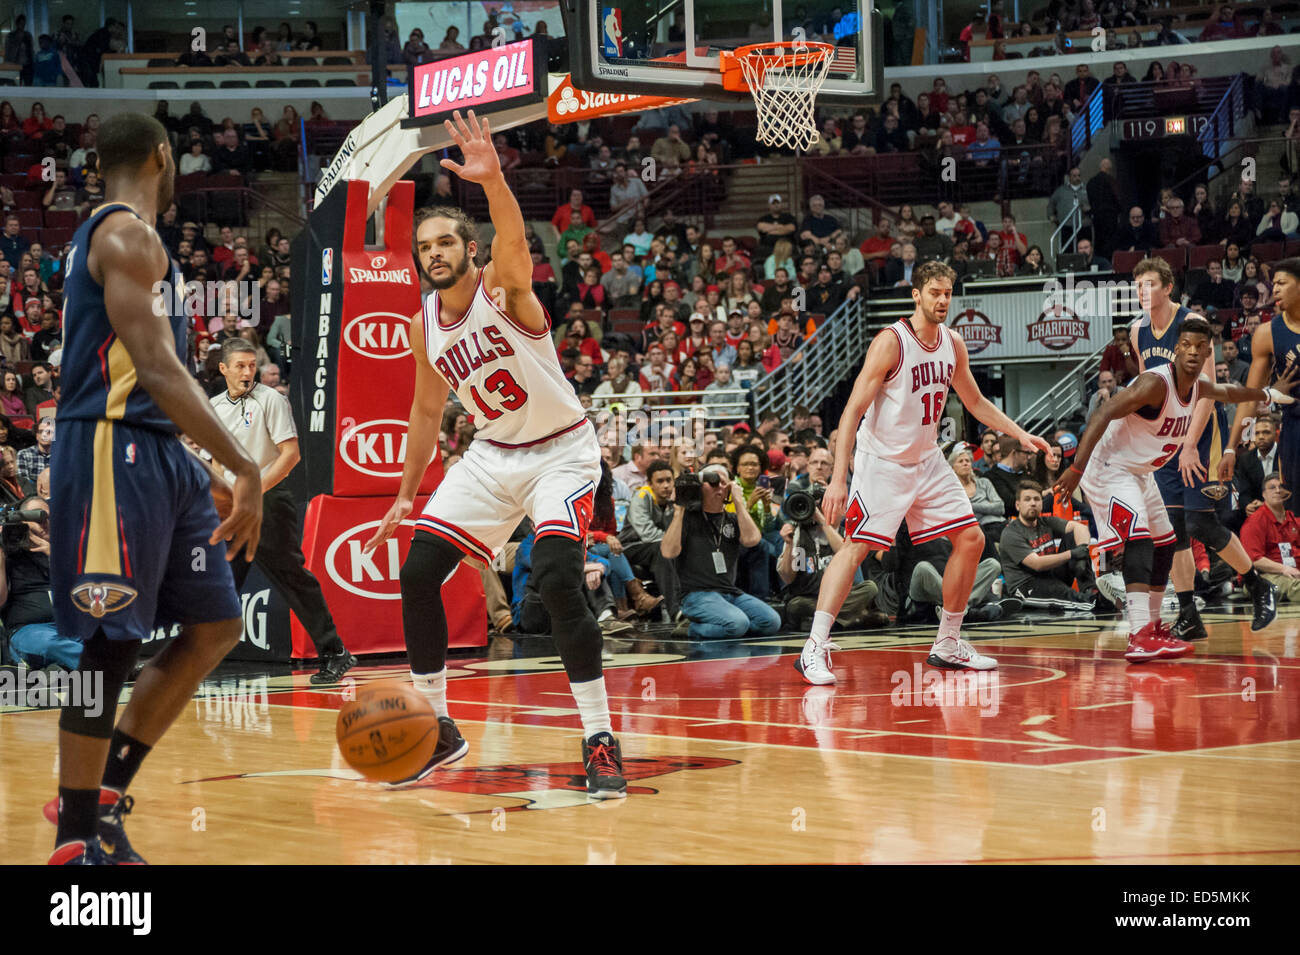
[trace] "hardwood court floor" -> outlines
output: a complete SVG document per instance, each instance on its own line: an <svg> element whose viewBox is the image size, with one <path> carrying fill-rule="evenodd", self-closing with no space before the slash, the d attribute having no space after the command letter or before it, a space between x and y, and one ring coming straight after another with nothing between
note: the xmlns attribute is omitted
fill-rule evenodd
<svg viewBox="0 0 1300 955"><path fill-rule="evenodd" d="M1253 635L1241 615L1206 612L1211 635L1193 657L1173 663L1128 666L1120 621L1046 619L973 628L968 634L1002 663L996 674L938 685L923 664L933 630L906 628L837 636L836 687L809 688L791 668L802 637L720 643L701 648L655 638L609 641L608 686L631 789L627 800L589 804L582 789L577 715L553 651L499 640L486 657L452 659L451 710L472 748L466 760L416 786L393 792L359 780L340 760L333 739L341 691L313 690L306 676L227 665L207 685L147 762L132 790L137 806L128 828L137 849L153 863L942 863L1300 863L1300 609L1285 608L1269 629ZM50 710L0 713L0 862L37 864L48 858L54 832L39 811L56 790L56 714ZM407 675L404 665L353 670L359 681Z"/></svg>

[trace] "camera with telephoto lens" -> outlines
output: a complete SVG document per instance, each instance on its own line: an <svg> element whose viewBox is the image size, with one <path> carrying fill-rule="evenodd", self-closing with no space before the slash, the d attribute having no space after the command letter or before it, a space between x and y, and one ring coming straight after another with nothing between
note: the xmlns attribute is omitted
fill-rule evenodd
<svg viewBox="0 0 1300 955"><path fill-rule="evenodd" d="M675 503L688 512L702 510L702 483L708 483L713 486L717 487L725 484L722 475L715 468L705 468L701 473L684 472L675 480Z"/></svg>
<svg viewBox="0 0 1300 955"><path fill-rule="evenodd" d="M791 522L806 527L817 526L816 511L820 506L825 492L825 486L813 483L809 488L798 487L787 490L783 506L785 511Z"/></svg>
<svg viewBox="0 0 1300 955"><path fill-rule="evenodd" d="M27 526L27 521L44 525L48 520L48 515L45 511L37 509L21 510L15 505L0 507L0 546L6 554L11 554L24 550L30 549L30 530Z"/></svg>

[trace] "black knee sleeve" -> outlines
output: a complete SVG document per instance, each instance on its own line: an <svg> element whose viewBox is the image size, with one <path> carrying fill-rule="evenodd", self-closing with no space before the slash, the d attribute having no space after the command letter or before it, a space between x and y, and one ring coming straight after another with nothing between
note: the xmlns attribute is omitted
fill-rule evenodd
<svg viewBox="0 0 1300 955"><path fill-rule="evenodd" d="M1191 546L1188 530L1185 511L1183 507L1173 507L1166 509L1175 534L1175 551L1187 550Z"/></svg>
<svg viewBox="0 0 1300 955"><path fill-rule="evenodd" d="M61 710L59 724L61 730L84 736L100 739L111 739L115 725L117 702L121 691L135 664L141 645L141 640L109 640L100 628L84 645L76 674L91 674L90 682L81 682L82 694L70 694L68 703Z"/></svg>
<svg viewBox="0 0 1300 955"><path fill-rule="evenodd" d="M1217 553L1225 549L1231 541L1231 532L1226 529L1212 511L1193 511L1186 515L1187 530L1190 537L1200 541L1213 552Z"/></svg>
<svg viewBox="0 0 1300 955"><path fill-rule="evenodd" d="M1151 582L1154 563L1154 548L1150 539L1131 540L1126 543L1124 557L1123 578L1126 585L1133 584L1149 585Z"/></svg>
<svg viewBox="0 0 1300 955"><path fill-rule="evenodd" d="M1171 543L1165 545L1154 547L1150 581L1153 589L1157 589L1163 592L1168 582L1177 544Z"/></svg>
<svg viewBox="0 0 1300 955"><path fill-rule="evenodd" d="M448 639L447 623L440 588L465 555L446 540L422 530L417 530L400 573L404 636L412 672L420 674L436 673L445 667Z"/></svg>
<svg viewBox="0 0 1300 955"><path fill-rule="evenodd" d="M554 641L571 682L579 683L597 679L602 675L601 652L603 638L599 627L589 609L583 590L585 586L585 550L579 542L557 536L547 536L535 541L531 558L531 581L538 591L550 617Z"/></svg>

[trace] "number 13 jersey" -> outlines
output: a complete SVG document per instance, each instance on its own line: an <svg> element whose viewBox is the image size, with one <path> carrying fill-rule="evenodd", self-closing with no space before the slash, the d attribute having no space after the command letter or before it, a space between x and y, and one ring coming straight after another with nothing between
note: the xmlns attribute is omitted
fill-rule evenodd
<svg viewBox="0 0 1300 955"><path fill-rule="evenodd" d="M899 358L864 415L857 434L858 447L879 458L899 463L913 464L936 452L939 426L956 362L951 330L941 325L936 343L932 346L921 343L907 317L882 330L881 334L893 334L899 342Z"/></svg>
<svg viewBox="0 0 1300 955"><path fill-rule="evenodd" d="M1179 453L1199 395L1199 379L1193 386L1189 399L1184 403L1177 394L1173 364L1165 363L1149 369L1146 373L1160 377L1165 384L1165 396L1159 412L1152 420L1135 413L1111 422L1097 444L1091 457L1098 462L1136 474L1153 472Z"/></svg>
<svg viewBox="0 0 1300 955"><path fill-rule="evenodd" d="M532 445L574 428L585 421L585 413L573 389L561 370L548 326L546 332L533 332L515 321L487 295L481 273L469 309L458 322L447 322L441 311L439 292L433 290L424 297L422 311L426 353L435 370L445 378L475 422L478 437L507 448Z"/></svg>

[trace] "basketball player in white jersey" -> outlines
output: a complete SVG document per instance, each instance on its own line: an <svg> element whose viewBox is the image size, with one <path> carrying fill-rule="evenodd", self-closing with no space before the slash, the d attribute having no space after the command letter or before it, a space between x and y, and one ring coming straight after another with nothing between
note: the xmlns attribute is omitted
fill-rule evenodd
<svg viewBox="0 0 1300 955"><path fill-rule="evenodd" d="M449 636L440 588L466 554L489 564L525 514L536 524L531 571L550 617L557 649L565 667L583 726L583 753L589 798L620 798L626 795L619 744L613 735L601 662L602 634L583 596L586 535L600 473L600 452L593 428L561 370L551 341L549 317L532 291L532 265L522 214L504 179L487 121L457 113L445 125L463 155L462 165L445 158L441 165L484 188L495 232L490 263L481 269L473 263L478 250L474 223L457 209L435 208L417 214L415 241L418 264L434 288L410 323L410 341L416 364L415 393L410 415L407 457L397 499L366 548L367 552L382 543L413 510L416 491L438 445L439 427L449 389L453 389L479 429L462 459L450 468L424 508L400 577L404 631L414 683L430 701L440 720L440 741L429 764L403 784L422 779L439 766L461 759L469 749L447 712L445 662Z"/></svg>
<svg viewBox="0 0 1300 955"><path fill-rule="evenodd" d="M1073 463L1056 484L1057 493L1071 495L1077 484L1095 516L1102 550L1124 547L1124 575L1129 631L1126 659L1133 663L1180 657L1192 651L1193 643L1178 639L1160 617L1160 607L1173 562L1177 536L1153 474L1183 449L1199 399L1235 403L1270 400L1288 404L1295 400L1287 394L1295 381L1291 378L1279 379L1277 389L1264 390L1234 385L1220 385L1199 376L1202 368L1213 352L1211 328L1204 319L1194 316L1183 319L1171 361L1143 372L1128 386L1099 408L1080 441ZM1249 588L1257 584L1254 569L1243 578Z"/></svg>
<svg viewBox="0 0 1300 955"><path fill-rule="evenodd" d="M1014 435L1025 449L1048 450L1047 442L1024 431L981 394L971 373L964 340L945 326L956 272L940 262L925 262L913 271L912 296L917 309L874 337L840 422L833 475L821 507L831 527L844 515L844 544L824 573L811 633L795 666L807 681L815 685L835 683L828 651L839 648L829 641L830 627L852 585L854 573L870 550L888 550L904 517L914 544L948 536L954 548L943 576L943 611L939 630L927 662L941 668L987 670L997 667L995 659L978 653L959 634L984 542L968 496L937 445L939 424L950 387L955 390L975 418L994 429ZM852 487L847 486L847 462L853 457Z"/></svg>

